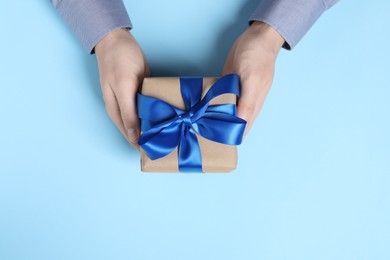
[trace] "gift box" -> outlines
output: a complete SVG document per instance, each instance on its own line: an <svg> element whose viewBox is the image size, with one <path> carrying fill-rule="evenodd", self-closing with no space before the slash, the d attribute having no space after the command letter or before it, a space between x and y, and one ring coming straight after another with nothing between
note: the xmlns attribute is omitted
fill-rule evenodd
<svg viewBox="0 0 390 260"><path fill-rule="evenodd" d="M230 172L237 167L237 147L241 142L246 123L243 119L236 117L236 104L240 89L240 83L238 75L230 74L223 77L159 77L145 78L137 96L138 110L141 128L141 135L138 142L141 152L141 171L146 172L218 173Z"/></svg>

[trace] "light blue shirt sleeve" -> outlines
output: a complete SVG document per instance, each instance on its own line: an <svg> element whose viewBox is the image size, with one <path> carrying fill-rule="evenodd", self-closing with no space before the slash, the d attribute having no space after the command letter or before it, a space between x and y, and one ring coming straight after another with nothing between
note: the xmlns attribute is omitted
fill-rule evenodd
<svg viewBox="0 0 390 260"><path fill-rule="evenodd" d="M289 50L295 47L324 11L328 9L339 0L263 0L256 9L249 19L249 24L253 23L253 21L261 21L266 23L273 27L285 40L283 47L284 48Z"/></svg>
<svg viewBox="0 0 390 260"><path fill-rule="evenodd" d="M95 45L106 35L114 29L123 27L129 30L133 27L125 7L122 0L51 0L58 12L65 22L69 26L81 43L84 48L88 53L93 54ZM254 21L262 21L270 25L281 34L285 41L283 47L287 49L292 49L301 39L325 10L329 8L339 0L263 0L250 17L248 21L249 25Z"/></svg>
<svg viewBox="0 0 390 260"><path fill-rule="evenodd" d="M81 43L84 48L88 53L93 54L95 45L106 35L113 30L117 28L127 28L128 30L132 29L132 24L122 0L51 0L56 9L65 22L70 28Z"/></svg>

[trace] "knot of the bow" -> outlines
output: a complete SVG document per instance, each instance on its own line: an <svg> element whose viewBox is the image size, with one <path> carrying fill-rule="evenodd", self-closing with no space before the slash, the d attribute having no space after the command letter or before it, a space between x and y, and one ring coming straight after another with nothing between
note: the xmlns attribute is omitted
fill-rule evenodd
<svg viewBox="0 0 390 260"><path fill-rule="evenodd" d="M192 111L187 111L189 112L186 112L182 114L178 115L178 120L181 120L184 124L186 126L191 127L193 123L192 119L193 113Z"/></svg>

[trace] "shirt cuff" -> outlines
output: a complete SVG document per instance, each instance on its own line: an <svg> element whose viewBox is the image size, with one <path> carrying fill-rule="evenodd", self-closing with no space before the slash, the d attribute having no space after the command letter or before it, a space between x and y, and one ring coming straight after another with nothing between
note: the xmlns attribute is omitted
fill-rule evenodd
<svg viewBox="0 0 390 260"><path fill-rule="evenodd" d="M273 27L285 40L283 48L290 50L296 46L297 44L320 16L323 12L337 1L313 0L263 0L258 6L248 20L249 26L254 21L261 21L266 23Z"/></svg>
<svg viewBox="0 0 390 260"><path fill-rule="evenodd" d="M69 26L84 48L89 54L94 54L94 46L111 31L118 28L126 28L129 30L133 28L132 24L122 0L56 0L52 1L58 12L65 22Z"/></svg>

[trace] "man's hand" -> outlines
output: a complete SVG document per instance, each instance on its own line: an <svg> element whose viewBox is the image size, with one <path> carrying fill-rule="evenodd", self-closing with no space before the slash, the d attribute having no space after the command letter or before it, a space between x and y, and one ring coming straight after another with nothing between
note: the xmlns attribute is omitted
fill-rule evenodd
<svg viewBox="0 0 390 260"><path fill-rule="evenodd" d="M241 87L241 93L237 107L237 115L247 121L247 126L245 130L244 136L246 136L256 117L258 115L273 81L274 70L274 66L277 55L283 44L284 40L279 33L266 23L254 21L247 29L235 42L231 50L225 63L222 75L234 73L240 75Z"/></svg>
<svg viewBox="0 0 390 260"><path fill-rule="evenodd" d="M144 54L137 42L130 32L125 29L121 28L112 31L100 41L98 43L95 48L100 76L100 81L104 100L107 112L113 121L131 145L138 149L139 127L136 104L136 95L139 85L145 77L149 77L149 71Z"/></svg>

